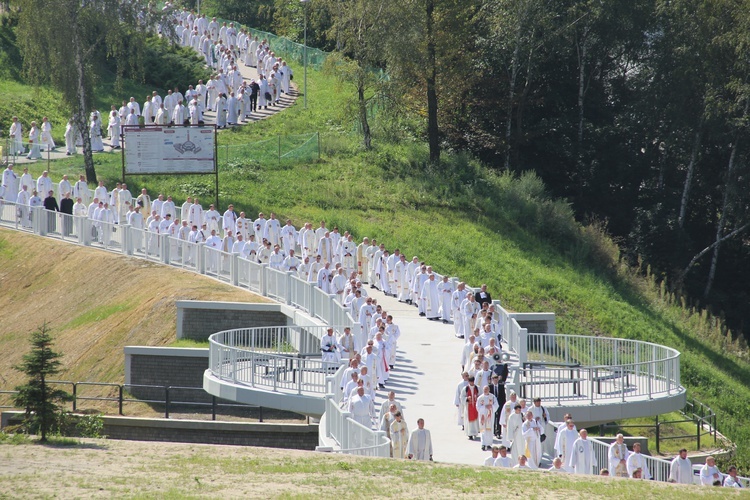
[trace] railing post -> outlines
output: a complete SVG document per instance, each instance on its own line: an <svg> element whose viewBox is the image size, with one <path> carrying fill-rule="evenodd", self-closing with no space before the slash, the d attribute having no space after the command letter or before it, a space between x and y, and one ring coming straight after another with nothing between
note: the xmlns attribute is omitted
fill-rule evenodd
<svg viewBox="0 0 750 500"><path fill-rule="evenodd" d="M160 234L159 236L161 248L161 262L165 264L169 265L170 261L170 251L169 234Z"/></svg>
<svg viewBox="0 0 750 500"><path fill-rule="evenodd" d="M653 359L652 361L648 363L648 392L649 400L653 399L652 394L653 369Z"/></svg>
<svg viewBox="0 0 750 500"><path fill-rule="evenodd" d="M130 229L132 227L128 225L123 225L119 228L122 232L122 248L123 254L129 256L133 254L131 239L132 237Z"/></svg>
<svg viewBox="0 0 750 500"><path fill-rule="evenodd" d="M273 360L273 391L275 392L277 391L278 369L277 363L277 359L274 355Z"/></svg>
<svg viewBox="0 0 750 500"><path fill-rule="evenodd" d="M519 328L519 346L518 346L519 364L522 365L527 362L528 338L528 332L526 328Z"/></svg>
<svg viewBox="0 0 750 500"><path fill-rule="evenodd" d="M349 417L352 415L348 412L342 412L341 417L342 417L341 428L341 444L340 442L341 449L345 450L350 448L350 444L349 439L350 435L349 428Z"/></svg>
<svg viewBox="0 0 750 500"><path fill-rule="evenodd" d="M123 415L123 385L120 384L118 387L118 405L119 415Z"/></svg>
<svg viewBox="0 0 750 500"><path fill-rule="evenodd" d="M259 286L260 290L259 291L262 296L268 296L268 269L269 269L267 264L261 264L260 267Z"/></svg>
<svg viewBox="0 0 750 500"><path fill-rule="evenodd" d="M326 415L325 436L330 439L331 435L331 421L334 417L335 411L331 411L334 407L333 398L333 394L326 394L325 398L326 400Z"/></svg>
<svg viewBox="0 0 750 500"><path fill-rule="evenodd" d="M672 363L668 361L666 365L667 369L667 391L668 395L671 395L672 385Z"/></svg>
<svg viewBox="0 0 750 500"><path fill-rule="evenodd" d="M286 286L285 303L288 305L292 305L292 290L293 282L292 278L293 274L293 271L288 271L286 274Z"/></svg>
<svg viewBox="0 0 750 500"><path fill-rule="evenodd" d="M239 286L239 254L232 254L230 261L230 281L233 286Z"/></svg>
<svg viewBox="0 0 750 500"><path fill-rule="evenodd" d="M307 287L308 294L310 298L309 309L309 313L310 317L315 318L316 316L316 311L314 295L314 286L311 282L306 282L303 286Z"/></svg>
<svg viewBox="0 0 750 500"><path fill-rule="evenodd" d="M205 267L205 257L206 247L202 244L197 244L194 249L196 254L196 271L201 274L206 274Z"/></svg>
<svg viewBox="0 0 750 500"><path fill-rule="evenodd" d="M73 381L72 388L72 399L72 411L75 412L77 411L77 383Z"/></svg>

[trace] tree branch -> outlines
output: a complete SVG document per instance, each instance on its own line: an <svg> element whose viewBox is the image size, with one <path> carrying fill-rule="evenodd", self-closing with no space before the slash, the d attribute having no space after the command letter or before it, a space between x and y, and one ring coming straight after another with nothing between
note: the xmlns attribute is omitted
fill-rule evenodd
<svg viewBox="0 0 750 500"><path fill-rule="evenodd" d="M731 232L717 240L694 256L692 259L682 272L680 276L681 279L685 277L689 271L695 264L700 258L710 251L715 247L725 241L739 234L745 230L750 226L750 222L749 222Z"/></svg>

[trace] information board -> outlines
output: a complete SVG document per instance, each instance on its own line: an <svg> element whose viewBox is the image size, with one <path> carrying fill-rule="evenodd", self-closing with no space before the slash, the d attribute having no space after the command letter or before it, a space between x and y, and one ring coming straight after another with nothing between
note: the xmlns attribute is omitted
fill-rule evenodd
<svg viewBox="0 0 750 500"><path fill-rule="evenodd" d="M215 126L178 126L174 127L160 126L124 126L123 130L124 140L124 174L168 174L183 173L187 174L215 172Z"/></svg>

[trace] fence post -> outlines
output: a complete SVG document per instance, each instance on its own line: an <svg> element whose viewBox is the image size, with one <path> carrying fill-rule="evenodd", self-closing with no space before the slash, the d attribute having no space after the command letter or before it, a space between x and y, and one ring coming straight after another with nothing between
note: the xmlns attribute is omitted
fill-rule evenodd
<svg viewBox="0 0 750 500"><path fill-rule="evenodd" d="M700 443L701 439L701 430L702 418L698 418L696 422L696 436L697 440L696 451L700 451L701 445Z"/></svg>
<svg viewBox="0 0 750 500"><path fill-rule="evenodd" d="M73 385L73 390L72 411L76 413L77 407L77 383L73 381L72 387Z"/></svg>
<svg viewBox="0 0 750 500"><path fill-rule="evenodd" d="M660 453L660 428L659 415L656 415L655 431L656 445L656 450L657 454Z"/></svg>
<svg viewBox="0 0 750 500"><path fill-rule="evenodd" d="M123 415L123 385L119 385L119 393L118 397L119 415Z"/></svg>
<svg viewBox="0 0 750 500"><path fill-rule="evenodd" d="M170 391L169 386L165 386L165 418L169 420L169 416L170 396Z"/></svg>
<svg viewBox="0 0 750 500"><path fill-rule="evenodd" d="M263 408L261 405L259 408L259 422L263 423Z"/></svg>
<svg viewBox="0 0 750 500"><path fill-rule="evenodd" d="M216 421L216 408L217 410L216 396L213 396L212 394L212 420Z"/></svg>

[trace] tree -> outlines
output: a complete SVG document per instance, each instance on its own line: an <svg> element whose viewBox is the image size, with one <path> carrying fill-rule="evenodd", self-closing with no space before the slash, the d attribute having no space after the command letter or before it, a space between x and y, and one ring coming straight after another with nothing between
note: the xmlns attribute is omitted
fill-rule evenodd
<svg viewBox="0 0 750 500"><path fill-rule="evenodd" d="M68 393L60 389L53 389L48 384L48 377L59 373L60 361L61 354L52 350L52 337L46 322L33 333L31 339L32 348L30 353L23 356L23 362L15 368L25 373L29 378L26 384L16 387L17 394L14 399L16 406L25 407L25 421L28 427L34 429L38 428L41 437L41 441L45 442L49 431L58 419L62 410L58 403L73 399Z"/></svg>
<svg viewBox="0 0 750 500"><path fill-rule="evenodd" d="M148 8L147 4L139 0L124 2L117 0L16 0L19 10L18 39L23 58L26 75L34 83L52 85L60 90L78 129L82 132L85 168L88 182L97 182L90 143L88 118L92 105L97 66L108 60L114 63L119 82L126 71L140 67L146 38L154 33L155 26L159 23L167 36L173 34L172 25L163 21L169 11L155 11Z"/></svg>
<svg viewBox="0 0 750 500"><path fill-rule="evenodd" d="M390 2L385 0L353 0L342 5L337 0L327 5L331 12L335 13L334 22L330 30L340 41L340 51L345 55L343 59L330 58L330 63L339 79L354 86L357 97L357 114L363 136L363 146L369 150L372 146L371 132L368 117L368 101L381 94L380 90L386 86L386 80L376 72L377 65L382 61L381 56L383 51Z"/></svg>

